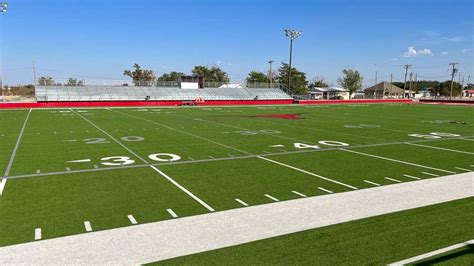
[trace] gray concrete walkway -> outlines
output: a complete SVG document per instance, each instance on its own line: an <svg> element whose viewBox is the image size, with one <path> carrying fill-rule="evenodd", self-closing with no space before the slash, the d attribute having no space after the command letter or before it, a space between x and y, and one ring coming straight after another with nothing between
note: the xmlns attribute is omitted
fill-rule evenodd
<svg viewBox="0 0 474 266"><path fill-rule="evenodd" d="M226 247L296 232L399 211L465 198L474 196L474 172L460 174L348 192L275 203L170 220L65 237L22 244L0 248L0 264L125 264L140 264Z"/></svg>

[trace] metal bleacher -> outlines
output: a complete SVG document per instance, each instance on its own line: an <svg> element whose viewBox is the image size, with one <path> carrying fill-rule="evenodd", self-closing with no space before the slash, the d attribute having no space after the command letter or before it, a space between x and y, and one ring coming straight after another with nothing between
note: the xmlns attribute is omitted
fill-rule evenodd
<svg viewBox="0 0 474 266"><path fill-rule="evenodd" d="M293 99L289 95L277 88L216 88L194 89L184 89L173 87L150 87L128 86L36 86L36 95L37 101L43 102L56 101L139 101L150 100L154 101L169 100L177 100L190 101L199 98L205 100L274 100Z"/></svg>

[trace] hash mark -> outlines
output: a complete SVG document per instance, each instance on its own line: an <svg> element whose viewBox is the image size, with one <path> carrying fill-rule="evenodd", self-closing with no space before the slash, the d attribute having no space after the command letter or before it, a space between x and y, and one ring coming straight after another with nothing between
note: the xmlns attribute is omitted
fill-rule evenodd
<svg viewBox="0 0 474 266"><path fill-rule="evenodd" d="M247 203L237 198L236 200L235 198L236 201L244 206L249 206Z"/></svg>
<svg viewBox="0 0 474 266"><path fill-rule="evenodd" d="M279 200L272 196L268 194L265 194L264 196L276 202L280 201Z"/></svg>
<svg viewBox="0 0 474 266"><path fill-rule="evenodd" d="M320 187L318 187L318 189L324 191L328 193L333 194L334 192L324 188Z"/></svg>

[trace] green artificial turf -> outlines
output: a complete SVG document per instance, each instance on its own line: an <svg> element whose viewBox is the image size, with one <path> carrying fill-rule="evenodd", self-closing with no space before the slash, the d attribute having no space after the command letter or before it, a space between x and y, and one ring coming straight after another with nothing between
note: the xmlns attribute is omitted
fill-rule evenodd
<svg viewBox="0 0 474 266"><path fill-rule="evenodd" d="M235 198L253 205L272 203L264 194L268 194L280 200L291 200L299 197L293 190L312 197L327 193L322 188L337 193L374 187L368 181L381 185L395 184L385 176L403 182L415 182L409 175L423 179L474 170L474 108L466 106L387 104L367 105L316 105L156 108L32 109L19 144L0 202L0 246L33 241L35 228L42 228L43 239L85 233L83 221L90 221L94 231L130 225L126 215L132 214L141 223L172 219L166 209L171 209L180 217L244 207ZM3 177L28 110L1 110L0 115L0 170ZM299 114L301 119L289 120L258 116L272 114ZM259 158L260 156L325 177L330 181ZM170 178L205 203L201 204L171 182ZM340 150L340 148L392 159L388 160ZM406 141L438 148L407 145ZM155 164L162 174L152 169L148 164ZM442 137L434 139L432 134L446 133ZM127 165L109 165L122 161ZM336 146L344 142L347 146Z"/></svg>
<svg viewBox="0 0 474 266"><path fill-rule="evenodd" d="M474 202L474 197L451 202L354 221L322 228L309 230L283 236L262 240L240 245L154 263L156 265L180 264L195 265L344 265L384 265L409 258L448 246L469 240L474 238L474 229L472 225ZM465 249L422 261L426 263L440 263L448 265L472 265L472 249Z"/></svg>

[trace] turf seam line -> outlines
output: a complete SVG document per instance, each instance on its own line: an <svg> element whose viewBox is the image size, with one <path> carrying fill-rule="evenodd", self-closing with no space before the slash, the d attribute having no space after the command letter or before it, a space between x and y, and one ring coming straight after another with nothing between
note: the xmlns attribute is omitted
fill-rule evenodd
<svg viewBox="0 0 474 266"><path fill-rule="evenodd" d="M438 171L452 174L456 174L456 172L449 171L441 169L431 167L417 164L399 160L394 159L386 157L379 156L361 152L359 152L351 150L343 149L339 149L346 152L349 152L366 156L391 161L400 163L429 169Z"/></svg>
<svg viewBox="0 0 474 266"><path fill-rule="evenodd" d="M466 154L473 155L474 155L474 153L473 152L469 152L457 150L445 148L432 146L418 144L410 143L406 143L404 144L415 146L424 147L428 148L441 150L453 152Z"/></svg>
<svg viewBox="0 0 474 266"><path fill-rule="evenodd" d="M199 203L207 209L212 212L215 211L214 209L205 202L196 196L173 179L153 165L152 165L147 161L129 148L125 145L120 142L114 137L98 126L91 121L86 118L79 113L75 112L74 110L70 109L72 111L89 123L97 129L102 132L115 142L121 146L128 151L137 158L144 162L145 164L154 170L173 184Z"/></svg>
<svg viewBox="0 0 474 266"><path fill-rule="evenodd" d="M256 157L264 160L290 168L294 170L314 176L325 180L331 182L350 188L355 190L358 189L358 188L329 178L310 172L293 166L286 164L270 159L260 156Z"/></svg>

